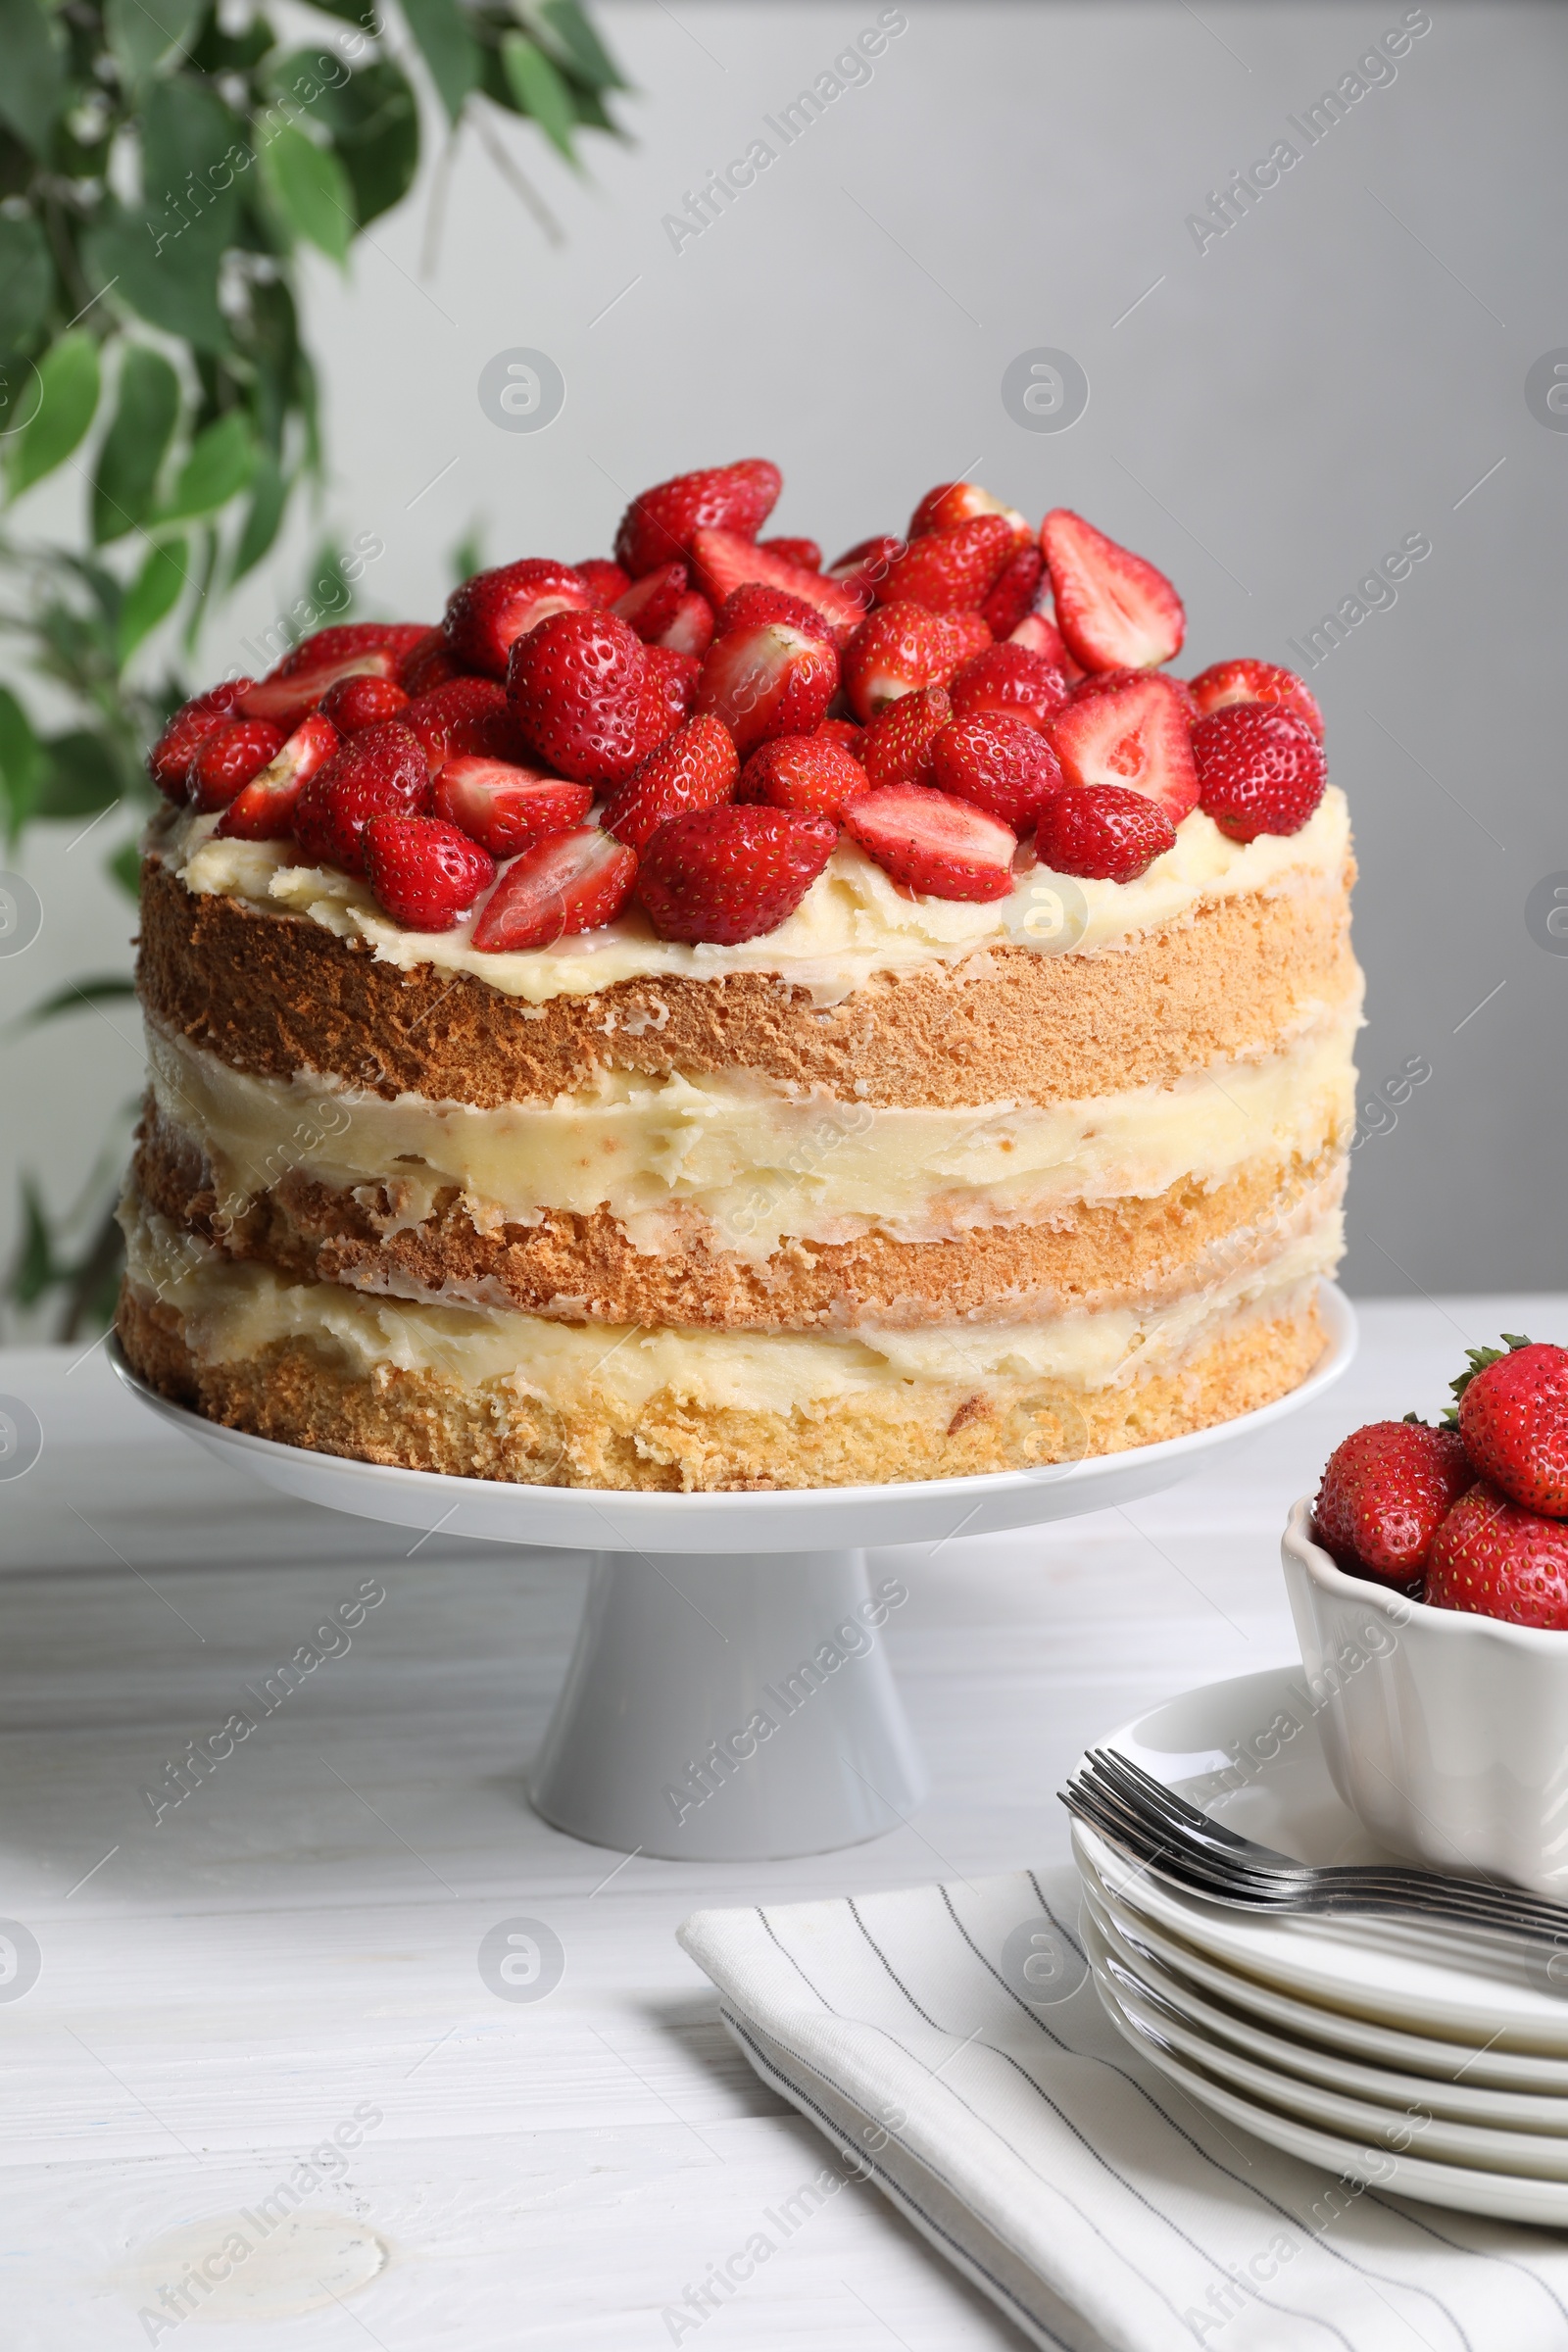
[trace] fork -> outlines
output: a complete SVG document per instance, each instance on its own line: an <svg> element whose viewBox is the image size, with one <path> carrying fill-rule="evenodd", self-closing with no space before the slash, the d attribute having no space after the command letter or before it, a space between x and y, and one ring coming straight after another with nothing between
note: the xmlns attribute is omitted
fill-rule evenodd
<svg viewBox="0 0 1568 2352"><path fill-rule="evenodd" d="M1291 1915L1398 1915L1499 1933L1568 1952L1568 1909L1521 1889L1471 1878L1446 1876L1407 1865L1311 1867L1244 1837L1186 1802L1113 1748L1091 1748L1059 1798L1067 1809L1126 1856L1183 1891L1240 1908ZM1564 1988L1568 1988L1568 1959L1564 1958Z"/></svg>

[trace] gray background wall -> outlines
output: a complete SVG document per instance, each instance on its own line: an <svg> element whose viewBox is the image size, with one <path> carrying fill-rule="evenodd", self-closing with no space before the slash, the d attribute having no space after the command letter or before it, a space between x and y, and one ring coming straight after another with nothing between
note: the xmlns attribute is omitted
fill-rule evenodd
<svg viewBox="0 0 1568 2352"><path fill-rule="evenodd" d="M551 248L484 150L470 139L450 181L436 266L424 275L432 177L360 248L347 282L323 266L307 272L337 472L328 516L386 543L365 579L365 610L436 614L453 543L477 520L489 559L606 552L627 494L676 469L749 453L775 457L787 478L774 525L842 545L902 522L928 484L964 470L1031 513L1073 505L1175 577L1191 615L1186 669L1240 652L1278 660L1409 533L1425 533L1433 552L1315 670L1335 775L1352 797L1361 868L1356 932L1370 986L1361 1101L1415 1056L1432 1071L1396 1109L1374 1109L1353 1165L1349 1280L1361 1292L1568 1285L1562 1215L1564 958L1526 929L1530 890L1568 861L1558 658L1568 559L1568 438L1526 406L1531 365L1568 342L1564 248L1568 18L1557 7L1432 5L1429 29L1314 147L1289 126L1407 14L1402 5L918 5L881 57L705 232L674 249L662 217L752 140L881 13L881 5L609 5L599 15L641 93L621 106L634 146L594 145L591 179L577 180L525 130L502 128L565 230ZM89 1159L108 1107L135 1086L132 1024L115 1007L4 1048L0 1219L10 1219L19 1163L61 1192ZM72 971L122 964L125 916L96 871L115 820L75 847L64 828L28 855L47 916L35 947L0 964L0 1021ZM546 431L503 432L481 411L475 387L487 360L518 345L547 351L565 376L565 407ZM1037 346L1067 350L1089 376L1089 408L1068 432L1023 430L999 395L1007 363ZM297 591L303 535L210 631L203 661L220 671ZM1200 250L1187 216L1283 137L1305 152L1240 222Z"/></svg>

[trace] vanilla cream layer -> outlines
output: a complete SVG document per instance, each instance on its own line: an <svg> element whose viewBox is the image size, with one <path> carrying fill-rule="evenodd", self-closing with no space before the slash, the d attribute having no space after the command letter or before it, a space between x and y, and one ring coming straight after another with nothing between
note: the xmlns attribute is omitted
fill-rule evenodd
<svg viewBox="0 0 1568 2352"><path fill-rule="evenodd" d="M201 1362L248 1361L278 1341L305 1341L368 1379L387 1369L435 1375L466 1388L497 1382L564 1413L615 1407L634 1414L662 1394L699 1407L783 1412L829 1409L836 1400L879 1391L963 1386L986 1389L1045 1381L1089 1393L1133 1384L1143 1372L1168 1373L1240 1316L1272 1317L1305 1308L1317 1278L1332 1271L1342 1248L1341 1219L1333 1213L1289 1239L1265 1265L1248 1264L1162 1310L1075 1313L1031 1324L972 1324L895 1330L863 1326L843 1334L752 1332L563 1324L518 1313L397 1301L319 1283L288 1284L263 1265L235 1261L129 1200L122 1209L129 1280L137 1292L179 1310L190 1349Z"/></svg>
<svg viewBox="0 0 1568 2352"><path fill-rule="evenodd" d="M229 896L266 908L301 913L342 938L366 942L381 962L475 974L500 992L537 1005L560 995L588 996L629 979L666 976L706 979L740 972L779 973L824 1005L840 1002L875 975L959 961L988 947L1011 943L1046 953L1095 953L1191 918L1200 903L1238 895L1340 884L1350 843L1344 793L1331 787L1306 826L1291 837L1262 835L1249 845L1233 843L1200 810L1182 820L1175 845L1135 882L1123 884L1060 876L1021 850L1011 897L985 906L906 894L846 838L791 918L763 937L729 948L660 941L639 911L548 949L509 955L483 955L471 946L472 919L439 935L408 931L380 910L366 883L337 870L294 864L295 844L216 840L217 817L172 812L155 820L148 839L193 893Z"/></svg>
<svg viewBox="0 0 1568 2352"><path fill-rule="evenodd" d="M771 1256L788 1237L836 1244L874 1231L906 1243L948 1241L979 1226L1044 1222L1076 1203L1159 1196L1187 1177L1214 1186L1261 1156L1315 1158L1329 1140L1345 1142L1353 1122L1353 1047L1360 993L1266 1057L1227 1061L1173 1083L1045 1107L1003 1101L973 1108L873 1106L749 1076L652 1079L606 1070L594 1092L485 1108L404 1094L392 1101L308 1072L283 1080L247 1074L148 1022L150 1076L160 1111L199 1145L213 1172L220 1214L232 1218L293 1169L336 1191L386 1188L390 1232L424 1222L441 1195L457 1188L476 1231L538 1222L543 1209L616 1216L639 1250L652 1253L687 1248L694 1217L706 1221L716 1247L758 1259Z"/></svg>

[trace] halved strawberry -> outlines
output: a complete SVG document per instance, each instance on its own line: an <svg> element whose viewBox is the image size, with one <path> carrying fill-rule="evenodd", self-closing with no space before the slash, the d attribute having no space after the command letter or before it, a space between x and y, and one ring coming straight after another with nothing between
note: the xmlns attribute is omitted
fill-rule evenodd
<svg viewBox="0 0 1568 2352"><path fill-rule="evenodd" d="M954 675L950 688L954 715L963 717L991 712L1023 719L1043 730L1067 701L1069 689L1060 670L1042 656L1017 643L1000 643L970 658Z"/></svg>
<svg viewBox="0 0 1568 2352"><path fill-rule="evenodd" d="M991 643L989 631L977 614L937 614L916 603L894 603L881 607L861 623L843 652L844 691L855 714L867 723L883 705L931 684L946 684L963 662Z"/></svg>
<svg viewBox="0 0 1568 2352"><path fill-rule="evenodd" d="M296 806L303 788L335 755L342 739L328 718L321 711L309 714L286 740L270 761L229 804L217 829L218 837L256 840L284 839L294 831Z"/></svg>
<svg viewBox="0 0 1568 2352"><path fill-rule="evenodd" d="M620 564L606 559L588 559L576 564L573 567L589 589L591 603L598 609L611 609L631 584L630 576Z"/></svg>
<svg viewBox="0 0 1568 2352"><path fill-rule="evenodd" d="M411 698L405 690L391 678L368 675L358 675L340 680L322 699L321 711L341 733L353 732L366 725L396 716L408 708Z"/></svg>
<svg viewBox="0 0 1568 2352"><path fill-rule="evenodd" d="M1143 794L1120 785L1101 784L1065 789L1046 800L1037 822L1036 851L1041 860L1055 872L1126 883L1138 878L1155 858L1174 847L1176 830L1162 808Z"/></svg>
<svg viewBox="0 0 1568 2352"><path fill-rule="evenodd" d="M1183 643L1186 613L1172 585L1154 566L1117 544L1069 510L1054 510L1043 519L1040 542L1051 575L1056 624L1070 652L1086 670L1152 666L1171 660Z"/></svg>
<svg viewBox="0 0 1568 2352"><path fill-rule="evenodd" d="M398 664L430 633L428 624L363 621L333 624L298 642L274 668L272 676L287 676L302 670L317 668L353 655L373 650L388 650Z"/></svg>
<svg viewBox="0 0 1568 2352"><path fill-rule="evenodd" d="M785 561L809 570L818 571L822 568L820 545L810 538L785 536L772 537L758 542L760 547Z"/></svg>
<svg viewBox="0 0 1568 2352"><path fill-rule="evenodd" d="M948 690L940 685L924 688L882 706L865 729L861 750L866 779L872 789L885 789L897 784L934 785L932 746L937 735L952 721L953 707Z"/></svg>
<svg viewBox="0 0 1568 2352"><path fill-rule="evenodd" d="M451 758L466 756L516 760L526 754L521 732L503 686L492 678L462 674L410 703L402 718L424 745L432 775Z"/></svg>
<svg viewBox="0 0 1568 2352"><path fill-rule="evenodd" d="M1031 538L1028 544L1016 548L979 608L996 640L1002 641L1034 611L1035 601L1045 570L1044 560Z"/></svg>
<svg viewBox="0 0 1568 2352"><path fill-rule="evenodd" d="M812 731L825 715L839 682L839 656L815 622L809 630L780 620L735 626L716 636L703 662L698 690L698 710L714 713L726 726L742 758L769 737Z"/></svg>
<svg viewBox="0 0 1568 2352"><path fill-rule="evenodd" d="M1033 828L1049 799L1063 789L1062 769L1049 740L1024 718L994 711L956 718L933 739L931 755L937 788L987 812L1020 836Z"/></svg>
<svg viewBox="0 0 1568 2352"><path fill-rule="evenodd" d="M363 845L368 878L380 906L397 921L415 931L433 932L449 930L494 881L497 865L488 852L454 824L434 816L382 814L370 818L364 828Z"/></svg>
<svg viewBox="0 0 1568 2352"><path fill-rule="evenodd" d="M901 535L880 534L857 543L827 568L826 576L838 582L865 610L876 600L892 564L903 557L908 544Z"/></svg>
<svg viewBox="0 0 1568 2352"><path fill-rule="evenodd" d="M674 815L693 808L708 809L733 798L741 769L736 747L727 728L711 715L700 714L681 726L644 760L632 776L610 792L603 812L603 829L640 853L658 827Z"/></svg>
<svg viewBox="0 0 1568 2352"><path fill-rule="evenodd" d="M398 659L390 647L374 647L284 672L280 670L249 688L237 705L242 715L270 720L288 732L320 704L331 687L347 676L393 676Z"/></svg>
<svg viewBox="0 0 1568 2352"><path fill-rule="evenodd" d="M767 806L838 819L848 802L868 790L867 772L832 729L833 722L827 722L812 733L778 737L762 743L747 760L735 796L740 804Z"/></svg>
<svg viewBox="0 0 1568 2352"><path fill-rule="evenodd" d="M1007 632L1006 641L1037 655L1061 671L1069 684L1085 674L1069 654L1060 633L1049 615L1035 609Z"/></svg>
<svg viewBox="0 0 1568 2352"><path fill-rule="evenodd" d="M1191 681L1191 693L1197 716L1205 716L1216 710L1241 702L1254 702L1276 708L1286 715L1301 720L1319 741L1323 739L1324 725L1321 710L1307 685L1290 669L1247 657L1212 664Z"/></svg>
<svg viewBox="0 0 1568 2352"><path fill-rule="evenodd" d="M508 953L539 949L611 922L622 911L630 897L638 867L636 854L595 826L550 836L524 851L507 869L474 927L470 945L484 953Z"/></svg>
<svg viewBox="0 0 1568 2352"><path fill-rule="evenodd" d="M645 705L651 693L668 713L673 726L682 723L696 712L701 662L692 656L661 646L650 646L645 649Z"/></svg>
<svg viewBox="0 0 1568 2352"><path fill-rule="evenodd" d="M225 808L270 762L285 741L282 731L270 721L247 718L226 720L205 735L190 759L186 776L186 798L199 811L210 812Z"/></svg>
<svg viewBox="0 0 1568 2352"><path fill-rule="evenodd" d="M753 540L776 502L783 480L778 468L767 461L749 460L680 475L640 494L628 507L617 529L614 556L633 579L661 564L689 555L698 529L716 528L747 541Z"/></svg>
<svg viewBox="0 0 1568 2352"><path fill-rule="evenodd" d="M909 526L909 539L956 526L974 517L999 515L1006 520L1018 546L1031 546L1035 534L1022 513L1008 507L978 485L962 482L938 485L924 495L914 510Z"/></svg>
<svg viewBox="0 0 1568 2352"><path fill-rule="evenodd" d="M1068 785L1116 784L1142 793L1161 807L1174 826L1198 804L1199 782L1184 705L1171 680L1152 674L1065 706L1051 722L1049 733Z"/></svg>
<svg viewBox="0 0 1568 2352"><path fill-rule="evenodd" d="M842 642L861 620L861 603L828 576L789 563L731 531L704 527L693 534L691 556L698 586L716 611L736 588L755 582L780 588L812 606L828 623L836 642Z"/></svg>
<svg viewBox="0 0 1568 2352"><path fill-rule="evenodd" d="M713 609L702 593L689 589L680 599L674 614L654 641L659 647L700 659L711 641L714 630Z"/></svg>
<svg viewBox="0 0 1568 2352"><path fill-rule="evenodd" d="M248 676L226 681L183 704L173 712L147 756L146 765L150 777L168 799L177 804L186 798L186 779L191 758L204 738L232 717L239 702L255 683Z"/></svg>
<svg viewBox="0 0 1568 2352"><path fill-rule="evenodd" d="M832 819L774 808L732 806L678 815L661 827L648 846L637 879L637 895L656 931L665 939L730 945L772 931L794 911L832 855L838 831Z"/></svg>
<svg viewBox="0 0 1568 2352"><path fill-rule="evenodd" d="M363 840L365 826L374 814L414 815L424 812L430 799L430 776L423 743L409 726L395 720L379 723L342 740L335 754L305 783L296 803L294 832L304 858L309 862L334 864L355 875L366 872Z"/></svg>
<svg viewBox="0 0 1568 2352"><path fill-rule="evenodd" d="M753 582L735 590L725 601L714 616L714 635L719 638L738 628L780 622L795 627L830 646L832 636L819 612L801 598L775 586Z"/></svg>
<svg viewBox="0 0 1568 2352"><path fill-rule="evenodd" d="M643 698L647 677L644 650L634 631L614 613L599 611L558 613L545 620L514 649L506 691L525 736L546 765L574 780L602 785L615 783L631 773L643 756Z"/></svg>
<svg viewBox="0 0 1568 2352"><path fill-rule="evenodd" d="M1201 807L1226 836L1247 843L1260 834L1289 835L1298 831L1317 808L1326 785L1326 764L1321 746L1304 723L1259 702L1229 703L1200 720L1190 733Z"/></svg>
<svg viewBox="0 0 1568 2352"><path fill-rule="evenodd" d="M684 562L674 562L657 566L634 581L611 609L629 623L645 642L653 642L674 618L687 589L688 571Z"/></svg>
<svg viewBox="0 0 1568 2352"><path fill-rule="evenodd" d="M879 593L882 602L913 601L939 612L977 611L1013 556L1015 544L1009 525L1001 515L985 514L913 538L903 556L892 564Z"/></svg>
<svg viewBox="0 0 1568 2352"><path fill-rule="evenodd" d="M848 806L842 821L859 846L898 882L914 892L952 900L985 902L1007 897L1013 886L1012 862L1017 839L1006 826L964 802L941 792L910 786L869 792Z"/></svg>
<svg viewBox="0 0 1568 2352"><path fill-rule="evenodd" d="M505 677L512 646L553 613L590 609L594 601L586 583L570 566L546 559L527 559L477 573L463 581L448 599L443 627L448 652L465 667L500 679Z"/></svg>
<svg viewBox="0 0 1568 2352"><path fill-rule="evenodd" d="M539 769L486 758L462 756L448 760L435 778L432 794L433 813L460 829L496 858L509 858L539 839L582 825L594 798L592 787L555 777Z"/></svg>
<svg viewBox="0 0 1568 2352"><path fill-rule="evenodd" d="M400 660L395 673L397 681L412 700L464 673L448 652L443 629L438 626L423 632L420 638Z"/></svg>

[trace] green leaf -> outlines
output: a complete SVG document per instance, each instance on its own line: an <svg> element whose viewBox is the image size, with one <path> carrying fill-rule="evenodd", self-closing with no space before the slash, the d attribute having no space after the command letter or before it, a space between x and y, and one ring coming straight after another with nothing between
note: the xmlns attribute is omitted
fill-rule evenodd
<svg viewBox="0 0 1568 2352"><path fill-rule="evenodd" d="M507 78L519 112L533 119L566 160L580 170L571 142L576 120L571 94L553 62L537 44L516 32L506 32L501 39L501 56Z"/></svg>
<svg viewBox="0 0 1568 2352"><path fill-rule="evenodd" d="M141 860L139 847L135 839L125 843L105 861L105 870L117 884L134 903L139 899Z"/></svg>
<svg viewBox="0 0 1568 2352"><path fill-rule="evenodd" d="M244 172L248 143L242 123L209 84L177 73L155 82L148 92L141 119L141 178L143 198L150 211L164 210L170 234L186 233L215 212L226 226L232 220L235 203L233 176ZM163 16L166 0L153 0Z"/></svg>
<svg viewBox="0 0 1568 2352"><path fill-rule="evenodd" d="M528 5L525 0L517 9L517 14L560 64L593 89L629 88L576 0L540 0L540 5Z"/></svg>
<svg viewBox="0 0 1568 2352"><path fill-rule="evenodd" d="M8 836L13 842L20 835L32 812L43 770L43 753L26 712L14 694L0 686L0 786L6 807Z"/></svg>
<svg viewBox="0 0 1568 2352"><path fill-rule="evenodd" d="M1448 1383L1455 1402L1446 1411L1441 1426L1451 1429L1458 1428L1458 1405L1472 1381L1482 1372L1510 1352L1532 1346L1533 1342L1525 1335L1501 1333L1502 1347L1466 1349L1468 1368Z"/></svg>
<svg viewBox="0 0 1568 2352"><path fill-rule="evenodd" d="M171 497L158 516L161 523L215 514L247 485L254 473L259 454L245 414L234 410L208 426L197 436L181 467Z"/></svg>
<svg viewBox="0 0 1568 2352"><path fill-rule="evenodd" d="M416 172L419 149L417 105L414 90L400 69L389 61L375 60L353 74L345 83L323 92L317 111L328 130L351 182L358 224L362 227L393 207L407 194Z"/></svg>
<svg viewBox="0 0 1568 2352"><path fill-rule="evenodd" d="M380 31L374 0L309 0L310 5L337 20L354 24L372 36Z"/></svg>
<svg viewBox="0 0 1568 2352"><path fill-rule="evenodd" d="M53 267L44 233L35 219L24 217L0 217L0 351L15 352L31 342L47 312L53 284Z"/></svg>
<svg viewBox="0 0 1568 2352"><path fill-rule="evenodd" d="M238 582L266 556L274 542L287 506L291 485L271 451L263 451L253 481L250 507L232 560L229 575L230 588Z"/></svg>
<svg viewBox="0 0 1568 2352"><path fill-rule="evenodd" d="M218 303L219 270L228 231L226 220L212 208L182 228L177 217L161 205L132 209L109 202L83 240L83 256L89 282L97 293L107 291L112 281L117 298L156 327L202 352L220 353L230 348L230 330Z"/></svg>
<svg viewBox="0 0 1568 2352"><path fill-rule="evenodd" d="M150 548L139 572L125 590L120 612L117 643L120 665L123 667L140 644L172 611L187 580L187 543L182 536Z"/></svg>
<svg viewBox="0 0 1568 2352"><path fill-rule="evenodd" d="M483 567L483 539L482 524L476 519L450 552L447 559L449 575L455 585L460 585Z"/></svg>
<svg viewBox="0 0 1568 2352"><path fill-rule="evenodd" d="M34 1181L29 1177L23 1177L23 1234L14 1265L7 1279L7 1295L24 1309L34 1304L41 1296L58 1281L50 1230Z"/></svg>
<svg viewBox="0 0 1568 2352"><path fill-rule="evenodd" d="M4 62L0 76L0 117L35 154L44 155L64 95L63 58L55 19L41 0L0 0L0 56Z"/></svg>
<svg viewBox="0 0 1568 2352"><path fill-rule="evenodd" d="M125 351L120 372L115 419L100 448L92 503L93 543L106 545L142 522L151 511L157 479L179 415L180 387L174 368L160 353L142 344L133 344Z"/></svg>
<svg viewBox="0 0 1568 2352"><path fill-rule="evenodd" d="M404 16L451 121L456 122L470 91L477 85L480 70L479 49L456 0L402 0Z"/></svg>
<svg viewBox="0 0 1568 2352"><path fill-rule="evenodd" d="M318 145L294 125L286 125L262 150L261 162L265 181L289 228L341 265L345 261L357 224L352 187L344 168L331 149Z"/></svg>
<svg viewBox="0 0 1568 2352"><path fill-rule="evenodd" d="M210 8L195 44L188 52L189 63L205 75L225 73L250 74L275 44L275 33L264 18L257 14L238 33L224 32L216 8Z"/></svg>
<svg viewBox="0 0 1568 2352"><path fill-rule="evenodd" d="M39 818L62 818L93 813L112 806L122 797L122 775L113 751L103 738L88 729L76 729L47 740L43 747L49 764L34 812Z"/></svg>
<svg viewBox="0 0 1568 2352"><path fill-rule="evenodd" d="M35 1027L49 1020L89 1007L94 1004L133 998L136 993L135 982L130 976L118 974L87 977L67 985L25 1011L17 1025L21 1029Z"/></svg>
<svg viewBox="0 0 1568 2352"><path fill-rule="evenodd" d="M86 434L97 406L100 382L98 349L92 334L83 328L63 336L46 354L38 368L40 404L27 424L20 429L6 459L8 494L14 499L53 471L72 455Z"/></svg>
<svg viewBox="0 0 1568 2352"><path fill-rule="evenodd" d="M105 0L104 24L109 49L127 84L134 87L144 81L172 52L186 53L204 16L206 0Z"/></svg>

